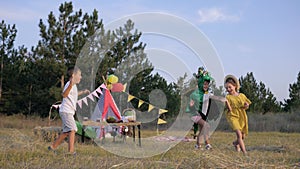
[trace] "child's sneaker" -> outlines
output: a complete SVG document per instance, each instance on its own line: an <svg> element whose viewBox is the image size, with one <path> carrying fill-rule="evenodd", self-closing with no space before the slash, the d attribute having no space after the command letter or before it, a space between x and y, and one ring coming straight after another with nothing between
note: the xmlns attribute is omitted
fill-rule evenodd
<svg viewBox="0 0 300 169"><path fill-rule="evenodd" d="M201 145L197 145L197 144L194 146L196 150L200 149L201 147Z"/></svg>
<svg viewBox="0 0 300 169"><path fill-rule="evenodd" d="M208 143L205 147L206 150L208 150L212 149L212 146L209 144Z"/></svg>

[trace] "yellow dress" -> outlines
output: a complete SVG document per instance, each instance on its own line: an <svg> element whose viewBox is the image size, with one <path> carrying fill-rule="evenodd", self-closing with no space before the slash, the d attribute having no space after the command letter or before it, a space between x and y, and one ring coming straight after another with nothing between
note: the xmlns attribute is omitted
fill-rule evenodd
<svg viewBox="0 0 300 169"><path fill-rule="evenodd" d="M248 103L250 106L251 102L244 94L240 93L236 96L232 95L227 95L226 98L230 105L232 109L231 113L228 109L226 112L226 117L231 127L235 132L235 130L239 130L242 132L247 135L248 133L248 121L246 111L243 104Z"/></svg>

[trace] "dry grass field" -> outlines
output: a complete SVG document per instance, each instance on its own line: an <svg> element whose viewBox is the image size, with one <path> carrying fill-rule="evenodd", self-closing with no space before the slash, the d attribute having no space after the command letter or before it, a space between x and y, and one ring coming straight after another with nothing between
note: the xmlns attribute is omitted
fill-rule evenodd
<svg viewBox="0 0 300 169"><path fill-rule="evenodd" d="M66 156L67 148L67 143L63 143L58 149L57 155L48 151L47 147L51 143L42 140L35 135L33 131L35 126L47 126L47 120L36 118L25 118L21 116L0 116L0 168L6 169L15 168L41 169L44 168L80 168L84 169L99 168L148 168L173 168L193 169L198 168L300 168L300 133L261 132L251 132L245 141L246 147L250 155L245 156L241 153L235 152L231 144L235 137L234 133L230 132L222 132L218 131L214 132L211 138L213 149L209 150L194 150L195 141L185 142L181 142L164 153L150 157L144 158L128 158L116 155L106 151L99 146L89 143L76 143L76 150L78 155L74 158L73 156ZM156 133L156 131L150 131L142 130L142 137L147 137ZM52 124L60 125L59 121ZM142 147L147 145L143 141Z"/></svg>

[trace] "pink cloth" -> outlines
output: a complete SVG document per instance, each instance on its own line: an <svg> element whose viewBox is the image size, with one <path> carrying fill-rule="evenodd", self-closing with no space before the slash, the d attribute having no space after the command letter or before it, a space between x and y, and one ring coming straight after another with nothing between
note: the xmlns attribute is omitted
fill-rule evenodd
<svg viewBox="0 0 300 169"><path fill-rule="evenodd" d="M203 118L199 115L200 116L192 116L191 119L194 123L198 123L200 119L201 119Z"/></svg>

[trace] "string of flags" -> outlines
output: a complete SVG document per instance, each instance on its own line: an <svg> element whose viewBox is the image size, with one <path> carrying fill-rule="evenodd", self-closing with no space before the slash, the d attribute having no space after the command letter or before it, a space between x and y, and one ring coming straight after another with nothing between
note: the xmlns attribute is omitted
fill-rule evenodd
<svg viewBox="0 0 300 169"><path fill-rule="evenodd" d="M148 112L152 111L154 108L158 109L159 115L160 117L160 115L165 113L169 111L167 110L156 107L153 105L138 98L130 94L125 91L126 89L126 84L125 84L123 89L122 92L127 94L128 96L127 102L129 102L134 99L138 99L139 100L138 105L138 109L141 105L146 104L148 104ZM158 118L158 120L157 124L165 124L168 123L164 120L160 118Z"/></svg>
<svg viewBox="0 0 300 169"><path fill-rule="evenodd" d="M95 96L98 100L101 94L102 96L102 89L107 89L106 85L104 84L101 85L88 95L82 98L77 101L77 104L81 109L83 105L84 104L88 106L88 99L94 102L95 102ZM124 83L123 88L121 91L118 92L122 92L128 95L127 100L127 102L129 102L134 99L138 99L139 100L138 104L138 108L144 104L147 104L148 106L148 112L152 111L154 109L158 109L159 116L164 113L168 112L168 110L159 108L145 101L138 98L137 97L130 94L126 92L126 84L125 85ZM166 121L160 118L159 117L157 124L163 124L167 123ZM52 107L57 108L61 105L56 104L54 105L52 105Z"/></svg>

